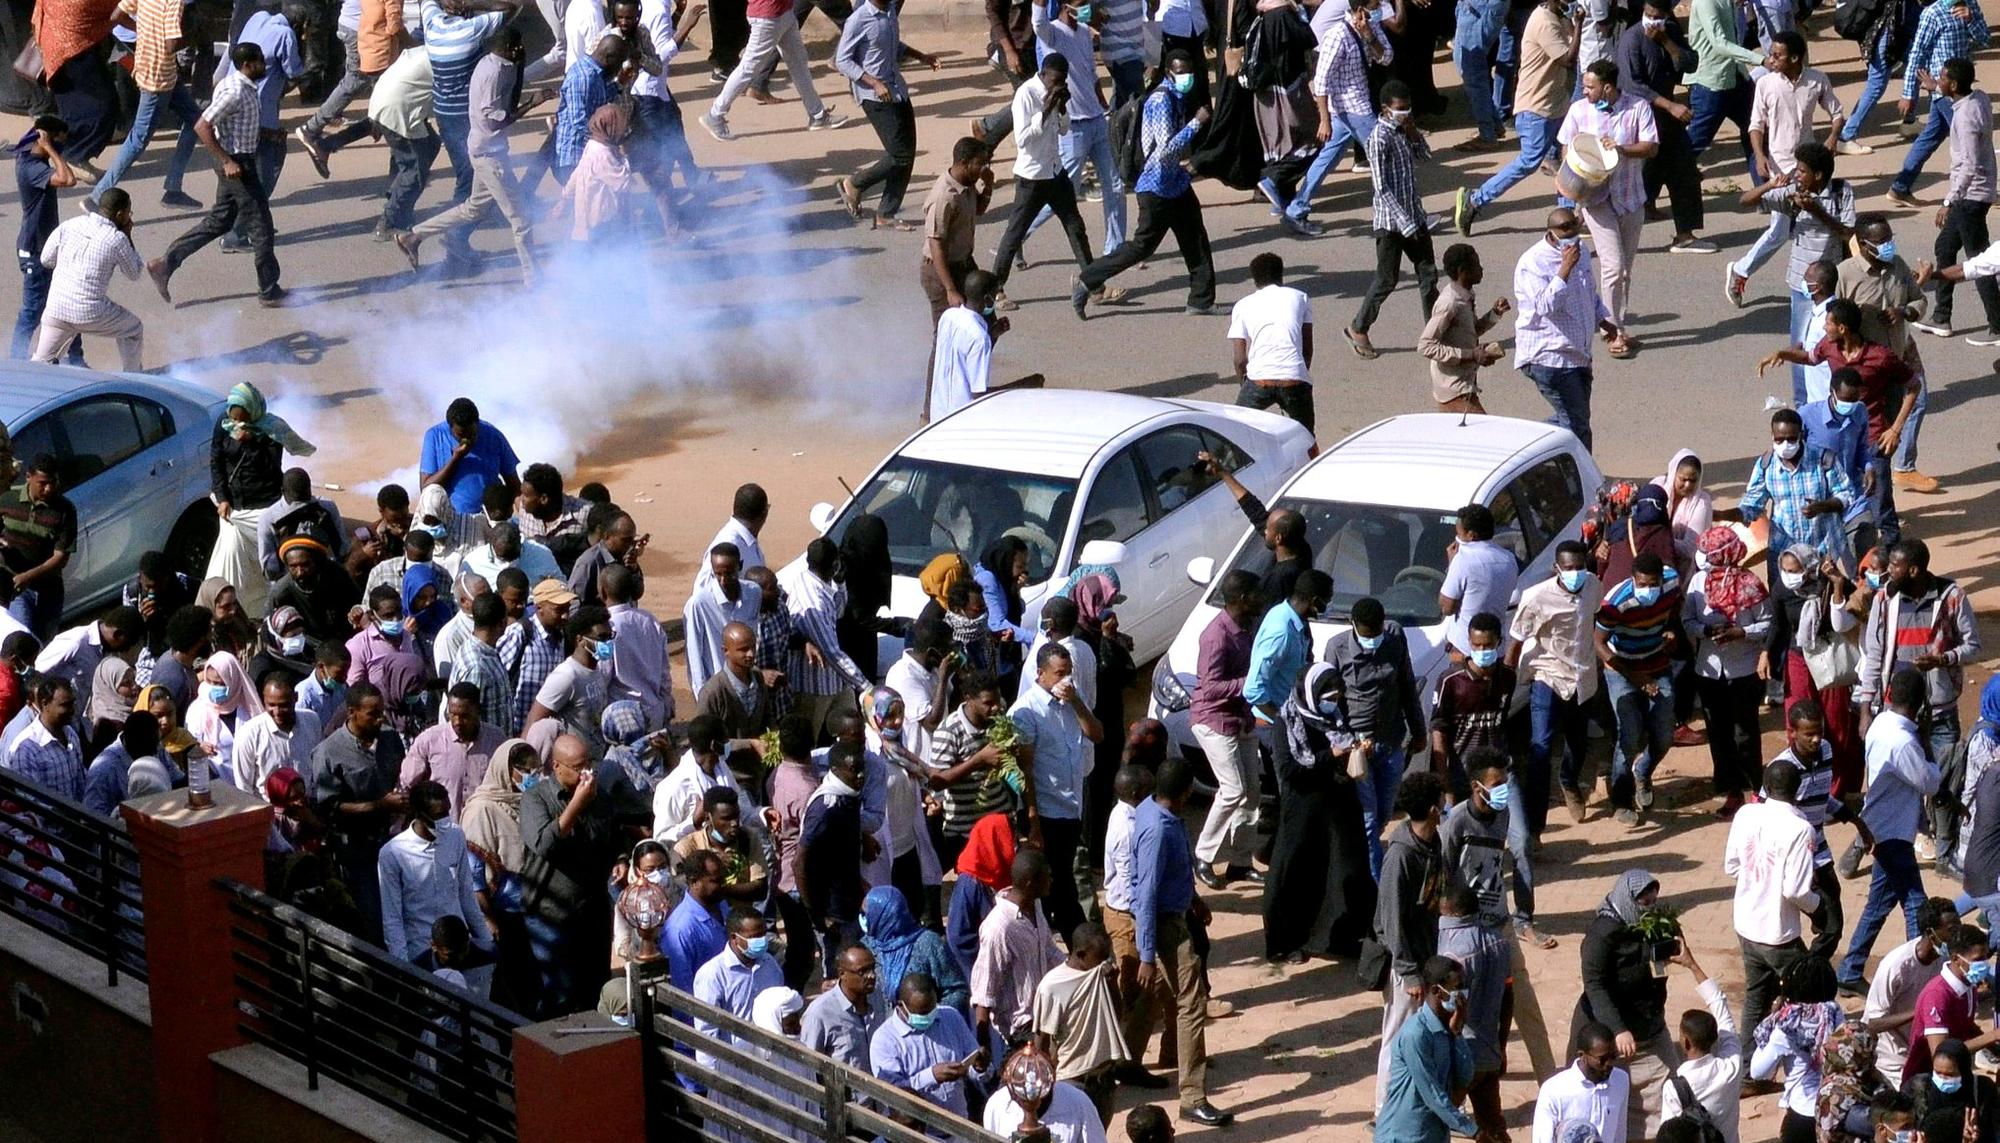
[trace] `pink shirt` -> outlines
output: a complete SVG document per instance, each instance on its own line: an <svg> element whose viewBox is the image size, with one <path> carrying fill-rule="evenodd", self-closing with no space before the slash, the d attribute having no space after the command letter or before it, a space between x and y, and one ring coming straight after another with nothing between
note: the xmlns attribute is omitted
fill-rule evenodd
<svg viewBox="0 0 2000 1143"><path fill-rule="evenodd" d="M1032 1030L1034 996L1044 974L1065 960L1054 944L1052 933L1037 901L1031 914L1024 913L1004 892L996 896L993 909L979 926L979 948L970 978L970 1003L990 1010L995 1025L1010 1042L1020 1040Z"/></svg>
<svg viewBox="0 0 2000 1143"><path fill-rule="evenodd" d="M442 723L427 728L415 736L405 756L399 777L399 785L406 789L417 780L437 781L446 788L453 818L460 816L466 803L483 780L491 757L505 739L499 728L482 723L471 742L461 742L450 726Z"/></svg>
<svg viewBox="0 0 2000 1143"><path fill-rule="evenodd" d="M778 827L773 833L779 864L778 881L781 890L796 894L795 864L805 809L821 780L809 766L791 761L783 761L773 770L769 779L769 807L778 816Z"/></svg>

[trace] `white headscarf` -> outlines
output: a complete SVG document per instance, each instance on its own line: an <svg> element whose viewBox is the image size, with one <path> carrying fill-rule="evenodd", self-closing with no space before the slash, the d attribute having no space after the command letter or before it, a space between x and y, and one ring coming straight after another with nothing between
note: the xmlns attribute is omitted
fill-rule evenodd
<svg viewBox="0 0 2000 1143"><path fill-rule="evenodd" d="M783 1031L782 1024L784 1020L804 1009L806 1004L800 993L788 986L767 987L753 999L752 1020L756 1026L776 1036L788 1039L797 1039Z"/></svg>

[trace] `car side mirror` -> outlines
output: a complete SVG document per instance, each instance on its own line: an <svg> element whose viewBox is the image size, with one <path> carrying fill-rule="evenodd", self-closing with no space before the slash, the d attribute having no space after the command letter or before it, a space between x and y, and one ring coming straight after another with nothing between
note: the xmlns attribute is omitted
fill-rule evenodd
<svg viewBox="0 0 2000 1143"><path fill-rule="evenodd" d="M1212 581L1215 571L1215 561L1212 557L1202 556L1190 560L1186 567L1187 578L1197 586L1206 586Z"/></svg>
<svg viewBox="0 0 2000 1143"><path fill-rule="evenodd" d="M828 529L834 520L836 513L836 509L832 504L824 502L818 502L809 510L809 521L816 532L823 533Z"/></svg>
<svg viewBox="0 0 2000 1143"><path fill-rule="evenodd" d="M1124 560L1126 553L1125 545L1116 541L1104 540L1092 540L1085 543L1079 551L1076 561L1077 566L1103 565L1116 566Z"/></svg>

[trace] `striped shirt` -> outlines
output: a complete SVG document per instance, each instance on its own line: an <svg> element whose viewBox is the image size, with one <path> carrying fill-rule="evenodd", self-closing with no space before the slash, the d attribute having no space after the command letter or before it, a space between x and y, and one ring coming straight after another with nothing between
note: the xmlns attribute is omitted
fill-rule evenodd
<svg viewBox="0 0 2000 1143"><path fill-rule="evenodd" d="M1642 675L1657 675L1668 667L1666 639L1670 625L1680 606L1680 584L1676 570L1669 568L1664 571L1659 597L1649 605L1637 601L1635 581L1628 578L1609 590L1597 614L1596 628L1608 635L1612 653L1630 672Z"/></svg>
<svg viewBox="0 0 2000 1143"><path fill-rule="evenodd" d="M113 274L122 272L126 278L136 280L144 267L127 233L101 214L86 213L62 223L50 237L41 254L41 265L54 271L43 319L78 324L96 322L122 312L122 308L108 298L108 287Z"/></svg>
<svg viewBox="0 0 2000 1143"><path fill-rule="evenodd" d="M793 669L791 648L795 630L782 589L778 588L779 597L776 606L758 612L756 620L756 666L761 670L773 669L788 673ZM794 701L788 681L781 681L770 690L767 705L770 719L774 723L793 709Z"/></svg>
<svg viewBox="0 0 2000 1143"><path fill-rule="evenodd" d="M997 779L988 782L991 771L979 770L940 790L943 807L942 831L949 836L965 838L980 818L995 812L1010 812L1014 804L1014 794L1006 783ZM932 740L928 766L933 771L942 771L960 765L986 745L986 731L973 728L961 707L947 717Z"/></svg>
<svg viewBox="0 0 2000 1143"><path fill-rule="evenodd" d="M159 94L171 91L179 81L179 70L171 44L182 37L182 22L185 0L124 0L119 9L132 17L135 27L132 78L141 91Z"/></svg>
<svg viewBox="0 0 2000 1143"><path fill-rule="evenodd" d="M1413 142L1401 128L1385 118L1378 120L1366 143L1374 192L1372 226L1375 231L1413 236L1426 228L1426 217L1414 178L1413 165L1416 160L1429 160L1431 154L1426 141L1419 137Z"/></svg>
<svg viewBox="0 0 2000 1143"><path fill-rule="evenodd" d="M56 738L40 719L36 717L16 740L6 760L6 768L18 776L39 785L47 790L74 801L81 801L84 790L85 768L82 760L81 745L74 728L64 727L61 739Z"/></svg>
<svg viewBox="0 0 2000 1143"><path fill-rule="evenodd" d="M256 85L239 71L232 68L216 85L207 108L202 113L202 118L208 121L214 130L217 143L224 152L232 156L254 155L259 138L260 106Z"/></svg>
<svg viewBox="0 0 2000 1143"><path fill-rule="evenodd" d="M506 13L497 11L459 17L446 13L437 0L423 0L421 11L422 25L432 71L433 112L440 117L464 117L469 115L469 94L470 78L482 55L485 43L504 23Z"/></svg>
<svg viewBox="0 0 2000 1143"><path fill-rule="evenodd" d="M31 499L24 481L0 496L0 563L15 572L25 571L46 562L57 552L74 552L77 544L77 514L73 505L59 492L40 500Z"/></svg>
<svg viewBox="0 0 2000 1143"><path fill-rule="evenodd" d="M1904 100L1914 100L1918 92L1918 75L1920 71L1935 79L1941 75L1945 63L1954 58L1972 59L1976 48L1987 46L1990 39L1989 29L1976 0L1966 0L1970 18L1962 21L1952 16L1952 3L1948 0L1944 3L1933 3L1922 10L1907 59L1902 94Z"/></svg>
<svg viewBox="0 0 2000 1143"><path fill-rule="evenodd" d="M1143 37L1144 9L1143 0L1106 0L1097 6L1106 16L1106 20L1099 32L1098 44L1099 52L1107 64L1143 59L1144 50Z"/></svg>

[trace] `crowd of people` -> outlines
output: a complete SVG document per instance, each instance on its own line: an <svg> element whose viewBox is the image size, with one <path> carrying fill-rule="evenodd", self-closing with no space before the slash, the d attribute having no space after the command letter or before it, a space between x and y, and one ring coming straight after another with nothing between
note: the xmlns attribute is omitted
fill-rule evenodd
<svg viewBox="0 0 2000 1143"><path fill-rule="evenodd" d="M219 538L204 575L148 552L114 607L66 626L62 579L79 531L57 458L0 456L0 765L107 818L129 797L221 782L270 803L269 889L442 979L541 1019L594 1008L629 1019L640 968L725 1012L998 1130L1101 1141L1123 1088L1176 1090L1182 1122L1230 1126L1208 1094L1206 1027L1232 1010L1208 988L1210 892L1261 891L1264 956L1277 965L1341 958L1383 999L1371 1131L1383 1143L1509 1137L1500 1084L1517 1034L1535 1082L1534 1143L1735 1143L1744 1101L1775 1094L1783 1143L1994 1143L2000 1123L1990 1072L1993 912L2000 902L2000 681L1963 723L1964 673L1982 647L1969 600L1897 514L1896 493L1938 490L1916 462L1929 385L1914 331L1949 337L1954 284L1975 281L1986 321L1968 342L2000 345L1991 112L1971 58L1989 39L1977 0L1856 0L1829 23L1862 46L1868 77L1851 113L1808 57L1809 3L1651 0L1261 3L989 1L992 61L1014 90L953 146L917 221L901 216L918 130L901 61L937 62L902 42L893 3L546 3L556 45L529 59L511 0L236 5L225 56L202 83L180 0L42 4L36 36L53 104L18 144L23 292L14 355L81 362L83 338L112 338L128 371L144 365L143 323L107 293L116 273L158 286L208 243L249 250L262 301L285 305L269 198L293 147L325 178L328 154L373 137L390 160L378 229L415 267L432 237L458 272L478 262L466 236L497 207L530 283L539 265L537 184L553 175L570 240L609 245L698 222L710 176L694 164L665 67L708 14L716 99L698 122L725 143L734 100L766 101L781 58L812 132L846 122L817 96L799 22L816 6L842 26L833 61L883 146L880 160L833 185L846 214L923 238L919 277L936 331L926 415L939 418L986 393L1022 244L1051 215L1069 238L1075 315L1124 299L1114 280L1174 237L1187 267L1189 312L1212 312L1217 289L1196 177L1258 190L1287 234L1318 237L1312 201L1345 153L1371 185L1376 277L1341 338L1359 358L1407 260L1415 272L1434 408L1475 415L1511 313L1514 363L1588 449L1595 356L1638 353L1629 315L1645 221L1672 221L1671 253L1705 255L1699 169L1725 117L1737 125L1763 233L1722 271L1731 305L1782 249L1790 327L1760 367L1789 366L1793 388L1735 506L1717 505L1698 449L1676 452L1657 479L1608 486L1544 582L1527 583L1489 505L1460 509L1439 592L1451 664L1420 681L1404 628L1372 597L1330 614L1336 581L1302 515L1267 508L1206 453L1271 552L1269 570L1222 577L1186 712L1215 793L1195 809L1196 759L1124 702L1135 671L1115 566L1079 567L1030 617L1020 539L928 562L922 615L890 617L890 530L866 513L781 567L759 546L770 498L742 485L681 604L641 571L650 537L608 489L524 460L465 397L421 438L416 488L386 483L359 527L315 491L308 443L246 382L231 390L210 449ZM1523 952L1557 947L1535 924L1535 860L1556 803L1578 824L1595 814L1592 726L1612 739L1602 809L1628 829L1660 817L1653 777L1669 749L1707 747L1746 988L1738 1006L1693 955L1667 885L1639 868L1616 877L1579 943L1581 987L1559 1052ZM1265 251L1229 321L1241 402L1314 425L1312 303ZM1930 103L1888 199L1908 208L1927 160L1950 148L1932 263L1900 255L1890 214L1861 211L1836 157L1869 153L1867 117L1900 70L1902 122ZM126 174L171 108L181 125L162 201L185 209L184 172L198 143L219 171L213 209L157 259L140 258ZM1477 130L1462 151L1499 151L1511 116L1520 156L1436 215L1418 190L1441 105L1431 58L1447 42ZM1471 244L1432 248L1551 162L1560 196L1490 305ZM1015 208L989 269L977 266L975 226L995 190L994 147L1014 134ZM553 88L547 139L517 173L506 135ZM414 209L440 148L454 169L453 205L419 223ZM290 136L279 127L285 92L317 81L326 101ZM119 66L138 93L123 145L99 172L115 128ZM1125 1117L1134 1143L1172 1138L1172 1120L1148 1104ZM1672 969L1686 970L1701 1006L1668 1013ZM1839 897L1867 865L1867 903L1850 926ZM1787 747L1764 759L1761 712L1777 708ZM1896 906L1907 938L1866 968ZM89 184L81 213L61 219L57 192ZM1106 234L1094 249L1080 205L1096 199Z"/></svg>

